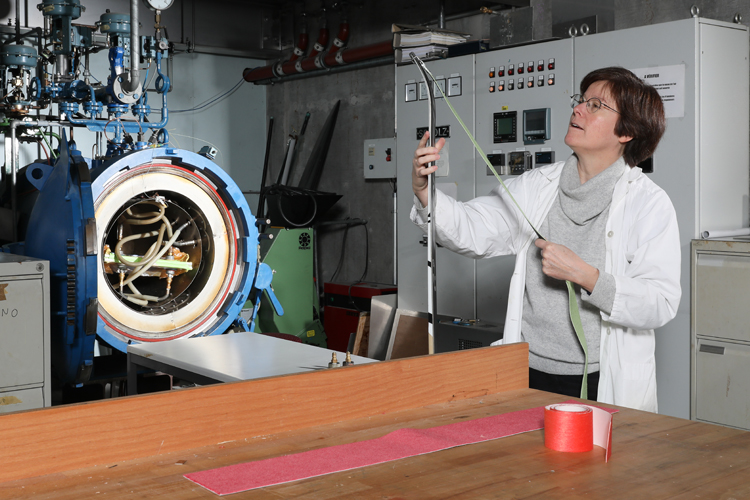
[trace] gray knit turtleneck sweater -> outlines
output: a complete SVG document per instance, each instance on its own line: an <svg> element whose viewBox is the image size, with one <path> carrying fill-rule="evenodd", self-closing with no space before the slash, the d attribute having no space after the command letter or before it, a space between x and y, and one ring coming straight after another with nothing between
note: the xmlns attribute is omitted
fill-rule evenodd
<svg viewBox="0 0 750 500"><path fill-rule="evenodd" d="M600 275L591 295L584 291L582 301L580 286L574 284L589 355L589 373L598 371L601 319L600 310L610 314L615 294L615 281L612 275L604 272L605 254L605 229L615 184L628 168L622 158L584 184L580 182L577 158L573 154L562 169L558 195L539 231L550 241L566 246L589 264L599 269ZM530 367L547 373L563 375L583 374L584 354L569 318L568 295L565 281L553 279L543 274L541 268L541 250L532 244L527 253L526 278L522 330L523 339L528 342L530 351L529 362Z"/></svg>

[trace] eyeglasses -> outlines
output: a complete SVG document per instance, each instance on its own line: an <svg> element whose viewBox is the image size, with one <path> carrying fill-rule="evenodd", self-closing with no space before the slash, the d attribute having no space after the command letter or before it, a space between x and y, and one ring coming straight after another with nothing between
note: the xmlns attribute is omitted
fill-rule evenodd
<svg viewBox="0 0 750 500"><path fill-rule="evenodd" d="M578 104L586 103L586 107L589 113L593 114L597 112L602 106L616 113L621 114L620 112L605 104L597 97L592 97L586 100L581 94L576 94L571 96L571 108L575 108Z"/></svg>

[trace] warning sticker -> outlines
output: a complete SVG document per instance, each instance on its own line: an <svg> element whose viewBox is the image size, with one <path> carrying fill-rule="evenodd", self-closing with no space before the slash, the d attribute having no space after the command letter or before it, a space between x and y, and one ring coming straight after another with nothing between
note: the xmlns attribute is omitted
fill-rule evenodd
<svg viewBox="0 0 750 500"><path fill-rule="evenodd" d="M649 67L649 68L630 69L634 74L647 83L655 87L662 98L664 105L666 118L684 118L685 110L685 64L678 65Z"/></svg>

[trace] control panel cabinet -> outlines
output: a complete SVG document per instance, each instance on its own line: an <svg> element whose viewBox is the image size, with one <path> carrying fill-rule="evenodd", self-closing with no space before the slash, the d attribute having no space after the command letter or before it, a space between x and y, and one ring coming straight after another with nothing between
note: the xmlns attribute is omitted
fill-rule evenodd
<svg viewBox="0 0 750 500"><path fill-rule="evenodd" d="M507 184L525 171L567 159L571 152L564 142L571 114L570 99L578 91L574 88L573 67L573 39L569 39L486 52L476 56L476 140ZM477 317L491 322L504 323L508 299L508 285L514 269L515 255L477 260ZM500 183L478 154L475 169L477 196L486 195Z"/></svg>
<svg viewBox="0 0 750 500"><path fill-rule="evenodd" d="M0 413L5 413L51 406L51 366L50 353L49 266L47 261L4 253L0 253L0 360Z"/></svg>
<svg viewBox="0 0 750 500"><path fill-rule="evenodd" d="M750 415L747 407L750 396L750 310L747 306L747 299L750 295L750 241L739 241L693 240L692 245L692 272L691 359L691 419L750 430Z"/></svg>

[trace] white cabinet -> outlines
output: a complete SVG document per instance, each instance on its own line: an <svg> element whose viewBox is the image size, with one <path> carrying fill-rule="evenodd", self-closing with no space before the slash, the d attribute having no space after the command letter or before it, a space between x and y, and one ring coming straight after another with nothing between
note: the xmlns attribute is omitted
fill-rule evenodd
<svg viewBox="0 0 750 500"><path fill-rule="evenodd" d="M692 278L691 295L692 305L691 330L692 380L691 419L725 425L750 430L750 241L739 241L693 240L692 245Z"/></svg>

